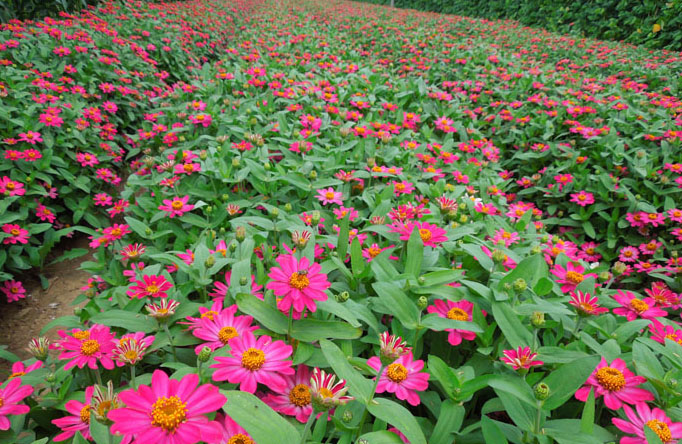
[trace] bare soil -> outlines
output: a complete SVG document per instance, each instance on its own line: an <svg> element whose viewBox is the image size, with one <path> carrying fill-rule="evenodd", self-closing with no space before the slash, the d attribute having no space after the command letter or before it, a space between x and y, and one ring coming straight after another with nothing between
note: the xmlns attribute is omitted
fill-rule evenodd
<svg viewBox="0 0 682 444"><path fill-rule="evenodd" d="M43 271L49 282L48 289L42 290L37 273L32 277L23 280L27 295L25 299L9 304L4 300L0 300L0 345L7 345L9 351L23 359L27 359L31 357L26 348L31 338L39 336L41 330L46 324L59 317L73 314L74 306L71 302L81 293L80 288L87 284L89 273L79 270L80 264L85 261L92 260L92 251L85 256L47 266ZM54 252L56 258L64 251L75 248L88 248L88 239L83 237L68 240L57 247ZM10 363L0 359L0 381L8 374L11 367ZM50 339L58 338L55 328L45 334Z"/></svg>

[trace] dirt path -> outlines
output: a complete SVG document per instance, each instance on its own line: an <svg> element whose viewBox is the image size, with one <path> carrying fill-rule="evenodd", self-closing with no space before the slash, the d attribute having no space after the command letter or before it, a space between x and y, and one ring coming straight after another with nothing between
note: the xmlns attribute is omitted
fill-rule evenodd
<svg viewBox="0 0 682 444"><path fill-rule="evenodd" d="M78 269L81 263L92 259L92 254L72 260L64 261L45 268L44 272L49 281L49 287L44 291L37 282L26 282L27 298L8 305L5 301L0 301L0 345L7 345L9 351L24 359L31 358L26 348L30 339L39 335L41 329L49 322L59 317L73 314L72 302L80 293L80 288L86 284L90 274ZM88 239L83 237L61 246L65 250L76 248L88 248ZM11 366L7 361L0 360L0 381L8 374ZM51 339L57 338L55 329L46 334ZM55 252L57 256L62 252L56 249Z"/></svg>

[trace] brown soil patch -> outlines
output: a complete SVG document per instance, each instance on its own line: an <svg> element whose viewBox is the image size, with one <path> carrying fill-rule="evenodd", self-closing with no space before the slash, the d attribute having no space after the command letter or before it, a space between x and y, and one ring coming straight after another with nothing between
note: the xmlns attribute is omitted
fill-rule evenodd
<svg viewBox="0 0 682 444"><path fill-rule="evenodd" d="M86 284L90 274L79 269L81 263L92 259L92 251L85 256L48 266L42 271L50 283L46 290L42 290L37 273L32 280L30 275L24 281L24 285L27 290L26 298L14 303L8 304L5 300L0 302L0 345L7 345L9 351L23 359L27 359L31 357L26 348L31 338L39 336L41 330L46 324L59 317L73 314L74 307L71 302L81 293L80 288ZM55 248L53 253L55 258L67 250L75 248L88 248L88 237L81 237L63 242ZM11 364L4 360L0 359L0 381L9 374ZM46 336L51 339L57 338L56 330L52 329Z"/></svg>

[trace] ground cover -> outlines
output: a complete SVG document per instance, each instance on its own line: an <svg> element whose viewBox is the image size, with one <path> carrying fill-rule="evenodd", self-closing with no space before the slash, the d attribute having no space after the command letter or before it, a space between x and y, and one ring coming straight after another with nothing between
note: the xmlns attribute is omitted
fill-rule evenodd
<svg viewBox="0 0 682 444"><path fill-rule="evenodd" d="M606 42L580 40L498 22L340 2L243 2L198 10L195 25L215 11L225 11L230 25L217 59L192 61L191 75L176 73L146 105L145 113L126 124L128 177L113 194L121 209L86 228L94 256L81 267L93 274L74 314L46 325L63 329L51 346L39 339L31 346L35 359L22 363L0 390L12 410L0 410L0 440L31 443L40 438L78 442L275 443L288 442L449 443L454 442L671 443L682 437L680 296L682 264L676 251L682 241L682 104L679 100L681 57ZM135 17L138 3L129 3L115 14ZM181 3L158 6L156 17L169 7L184 18Z"/></svg>

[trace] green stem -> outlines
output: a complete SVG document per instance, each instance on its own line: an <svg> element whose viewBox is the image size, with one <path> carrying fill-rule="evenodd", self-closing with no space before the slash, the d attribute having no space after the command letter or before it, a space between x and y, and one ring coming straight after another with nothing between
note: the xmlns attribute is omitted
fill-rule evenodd
<svg viewBox="0 0 682 444"><path fill-rule="evenodd" d="M97 368L96 370L95 368L95 372L96 380L98 385L103 385L102 382L101 376L99 368Z"/></svg>
<svg viewBox="0 0 682 444"><path fill-rule="evenodd" d="M168 325L165 321L162 325L164 330L168 337L169 343L172 351L173 357L175 362L178 362L176 351L171 334L169 330Z"/></svg>
<svg viewBox="0 0 682 444"><path fill-rule="evenodd" d="M135 388L136 390L136 369L135 365L131 365L130 371L131 375L131 384L134 390Z"/></svg>
<svg viewBox="0 0 682 444"><path fill-rule="evenodd" d="M574 336L578 337L578 334L583 320L583 316L579 316L577 321L576 322L575 328L573 334Z"/></svg>
<svg viewBox="0 0 682 444"><path fill-rule="evenodd" d="M198 370L199 382L201 385L202 381L202 366L203 362L200 360L198 360Z"/></svg>
<svg viewBox="0 0 682 444"><path fill-rule="evenodd" d="M361 435L364 424L367 418L369 412L368 407L372 401L374 396L381 376L386 366L382 363L375 379L374 385L372 389L371 393L366 406L364 407L363 414L359 423L356 437L357 439Z"/></svg>
<svg viewBox="0 0 682 444"><path fill-rule="evenodd" d="M537 400L537 409L535 427L534 433L536 434L540 434L541 428L542 413L542 409L543 401L542 401Z"/></svg>
<svg viewBox="0 0 682 444"><path fill-rule="evenodd" d="M305 427L302 435L301 438L300 444L305 444L306 440L307 440L307 436L315 419L317 412L313 409L305 425Z"/></svg>
<svg viewBox="0 0 682 444"><path fill-rule="evenodd" d="M288 327L287 334L289 339L293 338L292 337L293 319L293 304L292 304L289 311L288 322Z"/></svg>

